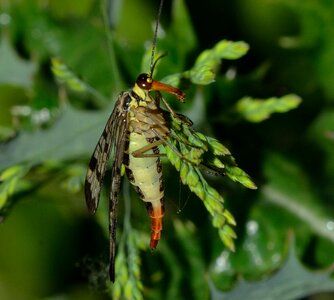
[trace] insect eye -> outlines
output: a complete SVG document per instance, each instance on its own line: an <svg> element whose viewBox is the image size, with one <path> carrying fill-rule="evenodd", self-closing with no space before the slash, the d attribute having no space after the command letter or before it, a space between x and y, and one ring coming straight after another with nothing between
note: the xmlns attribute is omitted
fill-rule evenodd
<svg viewBox="0 0 334 300"><path fill-rule="evenodd" d="M152 85L152 79L148 74L144 73L143 73L139 75L136 81L136 84L142 89L146 90L150 90Z"/></svg>

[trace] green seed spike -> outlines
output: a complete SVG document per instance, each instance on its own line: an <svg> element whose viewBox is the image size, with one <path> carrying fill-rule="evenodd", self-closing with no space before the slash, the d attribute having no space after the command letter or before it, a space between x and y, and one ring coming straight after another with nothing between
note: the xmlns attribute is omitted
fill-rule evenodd
<svg viewBox="0 0 334 300"><path fill-rule="evenodd" d="M217 173L224 173L232 180L240 183L249 188L257 188L247 174L235 165L235 161L230 152L224 145L215 139L193 130L191 126L191 122L184 122L180 116L173 117L170 113L169 118L172 134L168 137L168 142L165 146L167 156L172 165L180 172L180 176L182 183L188 186L190 190L198 196L203 202L206 208L212 217L212 225L218 229L219 235L224 244L232 251L236 249L233 241L236 237L233 227L236 223L232 215L224 206L224 199L217 190L210 186L203 176L200 170L200 166L203 165ZM177 149L178 153L174 150Z"/></svg>

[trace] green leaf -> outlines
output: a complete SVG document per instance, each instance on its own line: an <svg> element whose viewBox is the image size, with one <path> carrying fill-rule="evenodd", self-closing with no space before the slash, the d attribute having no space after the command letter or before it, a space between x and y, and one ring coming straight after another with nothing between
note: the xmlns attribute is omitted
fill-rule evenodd
<svg viewBox="0 0 334 300"><path fill-rule="evenodd" d="M242 117L248 121L253 122L260 122L270 117L271 113L283 113L289 111L298 107L301 102L301 98L294 94L290 94L279 98L274 97L267 99L256 99L249 97L245 97L239 100L236 105L236 110Z"/></svg>
<svg viewBox="0 0 334 300"><path fill-rule="evenodd" d="M86 92L88 92L88 88L86 84L79 79L73 72L69 70L67 66L60 61L59 59L55 58L51 59L52 65L51 69L56 78L60 83L65 84L66 84L69 89L73 91L81 93Z"/></svg>
<svg viewBox="0 0 334 300"><path fill-rule="evenodd" d="M15 192L17 190L20 188L20 180L26 175L29 170L29 166L23 165L14 165L10 167L9 167L3 171L0 175L0 217L2 214L2 212L4 208L10 206L9 199Z"/></svg>
<svg viewBox="0 0 334 300"><path fill-rule="evenodd" d="M219 42L211 49L204 50L197 58L195 63L195 67L206 65L212 65L212 67L217 66L220 62L220 60L224 59L233 60L238 59L245 55L249 49L249 45L242 41L236 42L225 40Z"/></svg>
<svg viewBox="0 0 334 300"><path fill-rule="evenodd" d="M199 167L194 166L189 162L183 158L181 165L175 164L175 157L179 155L176 154L172 148L165 145L167 157L174 166L180 173L180 177L183 184L187 185L191 191L197 195L203 202L206 208L213 218L212 223L214 227L218 228L220 236L225 245L234 252L235 247L234 244L233 239L235 235L233 231L228 231L224 231L224 227L230 227L230 225L235 225L235 222L230 213L224 208L223 203L223 199L219 193L209 185L202 175L198 168ZM233 232L232 236L227 234Z"/></svg>
<svg viewBox="0 0 334 300"><path fill-rule="evenodd" d="M194 131L191 127L191 122L180 114L175 117L171 114L166 112L166 114L169 118L169 123L171 127L171 133L165 146L167 157L174 167L180 172L180 176L182 183L188 186L190 190L196 194L203 202L206 208L212 217L212 223L214 227L218 228L220 238L227 247L233 252L235 248L233 239L237 237L231 226L236 224L234 218L224 206L224 200L217 190L211 187L204 178L198 166L202 165L216 172L222 173L226 172L229 178L240 183L249 188L257 188L245 172L235 166L234 158L230 154L228 149L215 139L208 137L201 133ZM220 160L224 158L224 163Z"/></svg>
<svg viewBox="0 0 334 300"><path fill-rule="evenodd" d="M196 34L195 34L194 30L189 13L186 7L184 0L174 0L172 7L172 21L171 26L168 32L174 36L175 38L173 41L175 44L182 43L184 47L176 47L180 52L181 50L184 54L194 49L197 44ZM182 30L179 29L182 28Z"/></svg>
<svg viewBox="0 0 334 300"><path fill-rule="evenodd" d="M217 70L220 64L222 59L234 60L239 58L246 54L249 48L248 44L242 41L234 42L226 40L222 40L216 44L213 48L204 50L197 58L194 65L191 69L180 74L175 74L165 77L162 81L172 85L177 86L179 83L182 77L188 78L193 84L202 85L207 85L213 82L215 78Z"/></svg>
<svg viewBox="0 0 334 300"><path fill-rule="evenodd" d="M215 72L213 71L213 67L210 65L201 65L197 67L190 70L189 75L189 76L191 79L192 83L202 85L206 85L211 83L215 81Z"/></svg>
<svg viewBox="0 0 334 300"><path fill-rule="evenodd" d="M123 227L122 235L117 248L117 253L115 263L115 268L116 276L115 283L111 283L107 278L107 286L112 299L134 299L139 300L144 299L142 293L143 289L143 285L140 279L141 272L140 271L141 259L140 254L140 250L147 248L147 236L132 228L131 223L131 208L130 185L128 181L125 181L123 188L123 195L125 207ZM107 236L109 236L108 230L109 226L105 226L104 222L100 223Z"/></svg>
<svg viewBox="0 0 334 300"><path fill-rule="evenodd" d="M191 299L199 299L197 300L207 299L209 292L207 283L205 279L205 265L202 259L202 250L198 239L196 233L196 229L193 223L189 222L183 223L175 218L174 222L174 226L176 233L176 237L178 238L182 252L186 254L185 256L187 260L189 267L187 273L192 279L191 284L192 290L192 294Z"/></svg>
<svg viewBox="0 0 334 300"><path fill-rule="evenodd" d="M320 204L320 200L315 192L311 182L307 176L299 166L295 162L291 161L284 157L276 154L271 154L266 158L264 168L266 178L268 182L265 186L262 187L261 191L265 200L282 208L300 220L309 227L310 230L328 240L334 242L334 236L332 231L327 228L328 221L332 219L329 213Z"/></svg>
<svg viewBox="0 0 334 300"><path fill-rule="evenodd" d="M0 84L4 84L17 86L25 88L29 88L32 87L32 83L33 77L37 67L36 64L37 63L26 61L19 57L11 46L7 38L2 37L0 43Z"/></svg>
<svg viewBox="0 0 334 300"><path fill-rule="evenodd" d="M224 40L222 40L215 45L212 49L208 49L204 51L200 54L196 60L194 65L191 70L184 73L184 76L189 78L194 84L206 85L212 83L214 79L216 71L222 59L227 59L232 60L237 59L241 57L247 53L249 46L244 42L235 42Z"/></svg>
<svg viewBox="0 0 334 300"><path fill-rule="evenodd" d="M58 82L61 84L63 84L71 91L79 93L88 93L95 97L96 100L98 100L97 104L102 106L108 102L106 98L96 90L86 83L81 80L63 63L62 63L60 59L56 58L51 59L52 65L51 69Z"/></svg>
<svg viewBox="0 0 334 300"><path fill-rule="evenodd" d="M112 299L119 299L123 298L128 299L134 299L139 300L144 299L142 293L143 288L142 283L140 280L140 267L141 261L139 249L141 248L142 240L142 234L132 228L127 228L123 232L123 236L120 244L118 248L115 265L116 272L117 276L115 282L116 283L110 283L108 279L107 283ZM127 230L131 229L131 231Z"/></svg>
<svg viewBox="0 0 334 300"><path fill-rule="evenodd" d="M284 264L283 267L270 277L258 282L249 282L244 280L240 280L232 291L228 292L222 292L216 289L212 282L210 281L211 299L237 300L242 299L254 300L263 299L273 300L278 299L299 299L316 293L323 292L334 291L334 281L331 277L333 271L333 267L330 269L325 271L317 272L307 270L298 260L296 256L294 244L292 242L287 260Z"/></svg>
<svg viewBox="0 0 334 300"><path fill-rule="evenodd" d="M250 178L248 174L246 173L241 169L235 166L225 166L226 174L231 180L235 181L240 183L246 187L252 189L257 189L256 185L254 183Z"/></svg>
<svg viewBox="0 0 334 300"><path fill-rule="evenodd" d="M213 50L214 50L216 57L220 57L218 58L223 59L233 60L238 59L245 55L248 51L250 46L246 43L242 41L235 42L233 41L222 40L216 44Z"/></svg>
<svg viewBox="0 0 334 300"><path fill-rule="evenodd" d="M98 112L86 112L77 110L69 106L66 107L61 116L51 128L43 130L37 130L33 132L22 132L15 138L5 143L0 144L0 171L10 166L30 162L28 163L34 165L47 161L51 161L76 159L83 156L89 156L92 152L107 120L111 110Z"/></svg>

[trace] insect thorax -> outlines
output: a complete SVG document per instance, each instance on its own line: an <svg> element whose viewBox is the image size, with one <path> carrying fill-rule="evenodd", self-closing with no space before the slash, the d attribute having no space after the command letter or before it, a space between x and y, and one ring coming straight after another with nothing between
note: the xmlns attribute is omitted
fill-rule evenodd
<svg viewBox="0 0 334 300"><path fill-rule="evenodd" d="M144 135L149 142L156 140L162 139L166 138L169 134L169 130L168 125L163 112L159 105L159 101L146 92L144 97L137 96L139 95L132 90L131 94L131 101L129 105L129 132L135 132Z"/></svg>

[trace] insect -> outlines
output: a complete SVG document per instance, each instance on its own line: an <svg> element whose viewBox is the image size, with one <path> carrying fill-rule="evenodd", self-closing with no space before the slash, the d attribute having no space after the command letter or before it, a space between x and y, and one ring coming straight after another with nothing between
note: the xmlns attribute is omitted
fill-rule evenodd
<svg viewBox="0 0 334 300"><path fill-rule="evenodd" d="M151 233L150 248L155 249L160 239L162 228L162 222L164 214L164 189L159 150L158 146L165 143L170 131L162 109L160 107L160 99L164 102L167 108L174 113L162 97L160 91L167 92L183 102L186 96L181 90L152 79L155 65L160 58L154 60L159 18L162 10L163 0L160 3L153 41L150 69L149 74L139 74L134 86L130 91L122 92L119 96L112 113L106 125L90 160L85 182L85 194L87 207L91 214L95 214L98 206L102 182L106 171L106 165L112 152L113 160L109 201L109 217L110 259L109 272L110 280L114 282L115 278L116 227L117 219L117 207L121 181L121 169L124 164L127 176L140 198L144 201L151 220ZM154 97L149 93L156 90L156 94Z"/></svg>

